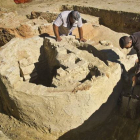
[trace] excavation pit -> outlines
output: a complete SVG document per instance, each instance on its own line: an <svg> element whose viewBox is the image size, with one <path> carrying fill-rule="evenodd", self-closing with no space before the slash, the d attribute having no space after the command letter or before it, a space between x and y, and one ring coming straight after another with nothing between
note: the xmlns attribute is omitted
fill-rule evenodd
<svg viewBox="0 0 140 140"><path fill-rule="evenodd" d="M122 52L119 47L118 41L121 36L126 35L122 33L120 34L111 30L110 29L99 24L99 19L100 18L81 14L83 18L83 23L84 36L88 41L85 43L80 43L72 36L62 37L62 42L56 42L53 37L52 22L56 17L56 13L52 13L48 16L49 22L45 25L46 20L43 12L43 16L33 17L27 21L27 25L32 28L27 28L23 25L19 30L20 36L9 41L1 45L0 58L0 104L0 109L10 116L14 116L16 118L32 127L40 130L48 136L48 134L61 139L60 135L64 134L70 138L75 139L75 134L77 134L79 139L83 139L79 135L84 133L87 137L87 131L94 129L96 133L100 125L111 120L108 117L116 105L119 94L122 90L121 75L122 71L119 63L116 62L120 61L128 71L134 64L137 55L126 56L126 52ZM95 16L103 17L102 11L96 11L95 9L89 8L87 13L84 11L88 8L74 7L74 9L79 8L79 12L94 15L94 9L98 14ZM113 29L112 25L112 20L107 25L108 18L106 19L102 19L102 24L107 26ZM51 37L40 37L35 35L47 34L47 36L52 35ZM22 29L31 29L30 35L28 32L22 32ZM76 30L72 33L78 38L78 31ZM129 33L126 29L125 32ZM117 30L118 31L124 31L122 30Z"/></svg>

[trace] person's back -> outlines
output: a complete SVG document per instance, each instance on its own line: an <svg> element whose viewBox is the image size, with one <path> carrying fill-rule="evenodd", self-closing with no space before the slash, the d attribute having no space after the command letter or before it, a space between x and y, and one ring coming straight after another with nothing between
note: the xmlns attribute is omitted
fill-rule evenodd
<svg viewBox="0 0 140 140"><path fill-rule="evenodd" d="M138 58L136 61L137 65L137 70L136 68L135 77L134 75L133 80L137 81L136 80L138 76L139 78L140 74L140 32L136 32L134 33L128 37L129 36L124 36L120 38L119 43L121 48L124 49L124 48L128 49L132 47L133 45L133 47L136 51Z"/></svg>
<svg viewBox="0 0 140 140"><path fill-rule="evenodd" d="M59 36L66 35L64 36L71 35L72 35L72 31L77 27L78 27L78 29L80 40L81 41L85 42L86 41L83 37L82 21L80 14L78 11L62 11L64 12L60 13L56 19L53 24L54 33L56 37L57 42L58 41L60 41L63 39Z"/></svg>
<svg viewBox="0 0 140 140"><path fill-rule="evenodd" d="M133 33L130 37L132 40L132 45L136 51L140 51L140 32L137 32Z"/></svg>
<svg viewBox="0 0 140 140"><path fill-rule="evenodd" d="M62 23L64 27L67 27L68 20L68 16L71 11L64 11L60 13L57 18L54 22L54 24L58 26L58 27L62 25Z"/></svg>

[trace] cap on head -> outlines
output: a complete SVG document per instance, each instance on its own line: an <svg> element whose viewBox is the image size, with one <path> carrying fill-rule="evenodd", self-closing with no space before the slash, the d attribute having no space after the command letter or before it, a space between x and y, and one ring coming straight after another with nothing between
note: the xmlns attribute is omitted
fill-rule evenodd
<svg viewBox="0 0 140 140"><path fill-rule="evenodd" d="M72 18L76 21L78 21L80 17L80 15L78 11L72 11L71 14Z"/></svg>
<svg viewBox="0 0 140 140"><path fill-rule="evenodd" d="M119 43L119 44L122 49L126 47L125 46L129 43L130 39L128 36L124 36L120 38Z"/></svg>

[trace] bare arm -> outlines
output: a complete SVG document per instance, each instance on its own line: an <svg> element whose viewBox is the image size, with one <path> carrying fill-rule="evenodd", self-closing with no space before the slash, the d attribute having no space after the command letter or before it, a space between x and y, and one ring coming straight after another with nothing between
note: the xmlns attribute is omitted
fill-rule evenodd
<svg viewBox="0 0 140 140"><path fill-rule="evenodd" d="M86 42L86 39L83 38L83 31L82 27L78 27L79 34L80 40L81 41Z"/></svg>
<svg viewBox="0 0 140 140"><path fill-rule="evenodd" d="M58 25L57 27L54 23L53 26L53 30L56 37L56 38L57 41L61 41L62 40L59 34Z"/></svg>

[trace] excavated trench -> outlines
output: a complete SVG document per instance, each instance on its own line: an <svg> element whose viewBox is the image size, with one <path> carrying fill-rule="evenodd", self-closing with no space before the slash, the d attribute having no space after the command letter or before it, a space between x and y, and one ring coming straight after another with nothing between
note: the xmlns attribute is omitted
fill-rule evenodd
<svg viewBox="0 0 140 140"><path fill-rule="evenodd" d="M74 139L78 140L82 140L86 139L91 140L105 140L103 139L110 140L138 140L139 138L139 125L140 111L138 110L136 119L132 120L129 118L122 117L119 111L119 101L118 104L109 116L108 116L106 120L96 127L92 127L92 126L88 129L84 129L84 124L79 127L76 128L69 131L57 139L60 140L70 140ZM140 15L139 14L123 12L111 11L101 9L97 9L92 7L70 6L64 5L61 7L63 11L64 10L73 9L78 11L81 13L87 14L95 16L100 17L100 24L104 25L118 32L132 33L133 32L138 31L140 27L139 23L140 19ZM60 65L60 62L56 59L57 53L57 52L54 45L50 44L46 46L50 48L45 48L41 47L40 50L40 55L38 61L39 62L34 63L35 67L30 74L30 79L25 79L24 74L19 64L20 71L20 75L23 79L23 81L29 81L29 83L34 83L38 85L41 85L49 87L55 87L57 86L52 83L53 78L57 75L57 69L61 68L65 70L67 67L63 65ZM95 48L90 45L84 46L79 46L78 49L86 51L90 53L94 56L97 57L107 65L108 65L107 59ZM52 14L50 14L47 18L51 22L55 19L56 15L52 16ZM30 18L38 18L41 14L42 13L35 14L37 15L32 14ZM77 58L74 60L76 64L81 61L79 58ZM127 88L129 84L130 87L130 82L127 84L123 86L128 90ZM98 70L97 73L97 77L98 76L100 72ZM130 70L129 75L132 75L132 72ZM84 78L81 82L81 83L85 82ZM122 78L122 84L126 83L124 82ZM90 76L86 78L89 80L91 75ZM137 86L137 91L138 93L139 89ZM1 104L0 106L0 110L2 110ZM67 54L70 54L70 51L68 51ZM85 22L86 24L86 20L82 20ZM88 121L84 123L88 123Z"/></svg>
<svg viewBox="0 0 140 140"><path fill-rule="evenodd" d="M139 138L139 120L140 116L139 105L137 108L137 115L135 120L131 120L130 118L122 117L120 113L120 100L118 100L118 104L114 110L108 118L102 125L92 129L92 128L83 132L77 133L77 132L79 128L73 130L67 133L58 139L62 140L75 139L79 140L86 139L104 140L105 136L107 140L117 139L118 140L135 140ZM99 23L110 28L111 29L118 32L124 32L130 34L134 32L139 31L140 25L138 24L140 20L140 15L135 13L122 12L103 10L105 9L98 9L91 7L72 6L72 7L64 5L63 7L62 5L62 11L71 9L79 11L80 13L87 14L95 16L100 17ZM79 47L80 50L85 50L91 53L95 56L97 55L100 60L104 61L105 65L107 62L103 55L100 54L96 49L89 45L90 46ZM125 92L130 92L131 82L127 82L122 79L124 85L123 87ZM134 71L135 70L131 71L131 69L128 74L130 74L129 75L131 79ZM139 93L139 88L138 85L135 89L135 94ZM86 20L83 19L83 20L86 24Z"/></svg>
<svg viewBox="0 0 140 140"><path fill-rule="evenodd" d="M80 13L87 14L94 16L99 17L99 23L117 32L122 32L126 33L131 34L135 32L139 31L140 27L140 23L139 25L140 19L140 14L138 13L134 13L121 11L117 11L102 9L95 8L93 7L89 7L73 5L63 5L61 8L62 11L67 10L76 10L80 12Z"/></svg>

